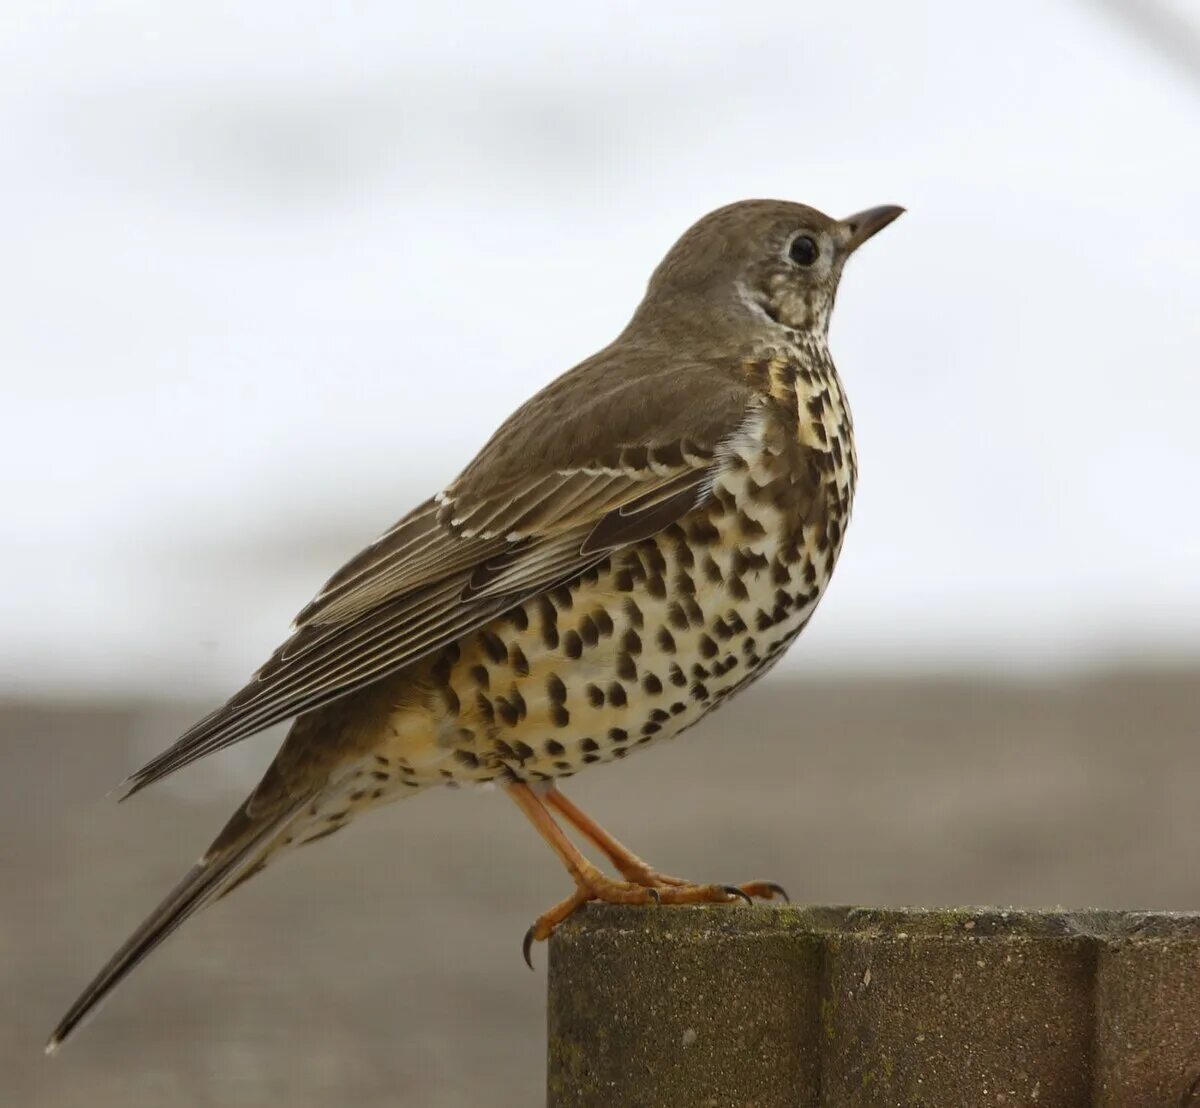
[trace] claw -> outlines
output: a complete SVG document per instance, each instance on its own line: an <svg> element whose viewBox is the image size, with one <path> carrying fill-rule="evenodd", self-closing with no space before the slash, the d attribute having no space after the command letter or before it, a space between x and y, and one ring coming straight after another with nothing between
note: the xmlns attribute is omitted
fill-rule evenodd
<svg viewBox="0 0 1200 1108"><path fill-rule="evenodd" d="M780 884L773 882L767 882L766 885L772 892L782 898L786 903L791 904L789 895L784 888Z"/></svg>
<svg viewBox="0 0 1200 1108"><path fill-rule="evenodd" d="M753 905L753 901L749 894L737 886L729 885L724 885L720 887L724 892L734 897L743 899L748 904Z"/></svg>
<svg viewBox="0 0 1200 1108"><path fill-rule="evenodd" d="M534 968L531 957L531 950L535 935L535 926L530 926L523 939L522 948L523 957L531 971L535 969Z"/></svg>
<svg viewBox="0 0 1200 1108"><path fill-rule="evenodd" d="M658 889L649 886L646 891L656 906L661 906L661 897Z"/></svg>

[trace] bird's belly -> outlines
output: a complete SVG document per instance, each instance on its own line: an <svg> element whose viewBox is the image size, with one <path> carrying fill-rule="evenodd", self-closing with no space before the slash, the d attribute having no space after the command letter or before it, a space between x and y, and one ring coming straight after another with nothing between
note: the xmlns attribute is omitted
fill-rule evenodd
<svg viewBox="0 0 1200 1108"><path fill-rule="evenodd" d="M770 504L745 505L734 495L702 507L657 536L618 553L577 580L528 601L443 650L406 675L405 685L421 693L405 696L392 717L392 760L402 786L504 779L543 780L569 775L587 765L626 757L631 750L679 733L772 666L807 622L827 583L838 548L825 530L783 518Z"/></svg>

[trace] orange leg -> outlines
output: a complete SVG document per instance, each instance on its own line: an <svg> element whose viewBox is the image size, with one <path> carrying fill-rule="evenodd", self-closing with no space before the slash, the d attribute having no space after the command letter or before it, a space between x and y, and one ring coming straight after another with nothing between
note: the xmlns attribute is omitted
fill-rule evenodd
<svg viewBox="0 0 1200 1108"><path fill-rule="evenodd" d="M568 821L605 854L610 861L626 879L640 885L661 890L668 887L692 887L694 883L683 879L660 873L617 840L561 792L552 783L543 795L546 802L558 810ZM785 901L789 899L783 887L773 882L753 881L737 886L747 896L770 900L777 895Z"/></svg>
<svg viewBox="0 0 1200 1108"><path fill-rule="evenodd" d="M601 850L618 871L628 880L645 887L658 888L664 886L685 886L691 883L686 880L659 873L612 836L552 784L543 795L545 802L559 811L576 829Z"/></svg>
<svg viewBox="0 0 1200 1108"><path fill-rule="evenodd" d="M590 900L622 904L648 904L727 903L740 898L749 902L752 896L786 895L779 886L766 882L754 882L744 886L696 884L658 874L600 827L553 787L545 795L545 800L556 808L606 854L628 880L623 882L610 879L582 855L554 820L542 799L522 782L506 786L506 791L558 856L577 885L574 893L538 917L527 933L523 947L526 961L530 963L531 942L545 940L576 908Z"/></svg>

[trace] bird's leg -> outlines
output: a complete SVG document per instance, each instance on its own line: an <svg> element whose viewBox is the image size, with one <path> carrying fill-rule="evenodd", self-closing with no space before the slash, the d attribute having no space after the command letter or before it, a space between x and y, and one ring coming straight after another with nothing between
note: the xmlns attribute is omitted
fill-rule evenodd
<svg viewBox="0 0 1200 1108"><path fill-rule="evenodd" d="M771 896L783 893L779 887L767 882L756 882L745 887L728 885L687 883L650 887L631 881L617 881L607 877L579 851L555 821L542 801L529 786L521 782L506 785L506 791L558 856L575 881L576 889L572 895L539 916L526 935L524 949L527 962L531 942L544 940L580 905L591 900L617 904L645 905L650 903L663 904L725 903L740 899L751 902L751 895Z"/></svg>
<svg viewBox="0 0 1200 1108"><path fill-rule="evenodd" d="M690 884L652 888L632 882L617 881L607 877L582 855L554 820L540 798L524 783L516 782L506 786L507 792L562 861L576 884L576 892L537 918L525 936L524 951L527 963L532 942L544 940L579 906L591 900L617 904L644 905L648 904L727 903L740 899L750 902L750 896L739 887L719 884L707 885Z"/></svg>
<svg viewBox="0 0 1200 1108"><path fill-rule="evenodd" d="M695 887L694 882L660 873L618 841L552 784L543 793L544 800L559 811L562 815L603 853L627 880L646 887L658 889ZM753 881L736 887L748 896L769 899L778 896L787 901L787 894L781 886L773 882Z"/></svg>
<svg viewBox="0 0 1200 1108"><path fill-rule="evenodd" d="M614 866L627 880L646 887L685 886L691 884L686 880L660 873L618 841L552 784L542 795L545 802L559 811L577 830L602 851Z"/></svg>

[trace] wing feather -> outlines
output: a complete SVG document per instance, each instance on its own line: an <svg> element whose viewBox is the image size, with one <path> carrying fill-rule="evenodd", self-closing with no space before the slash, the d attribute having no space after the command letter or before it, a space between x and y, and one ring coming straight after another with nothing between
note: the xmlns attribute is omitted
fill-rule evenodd
<svg viewBox="0 0 1200 1108"><path fill-rule="evenodd" d="M722 446L740 427L753 397L723 374L668 375L655 386L678 397L663 416L642 405L605 411L578 402L559 412L547 397L569 402L579 369L559 380L504 426L470 467L445 492L420 505L339 570L297 617L296 629L240 692L192 727L177 742L128 779L128 795L203 756L299 713L310 711L420 659L538 593L579 576L620 547L657 533L710 495L715 471L723 464ZM703 425L684 434L672 424L683 404L702 401ZM605 419L629 435L602 451L590 447ZM610 404L632 403L631 382L626 380L607 397Z"/></svg>

